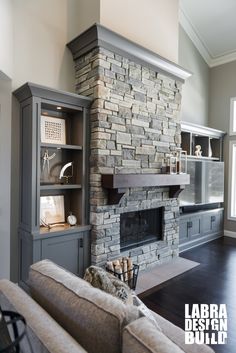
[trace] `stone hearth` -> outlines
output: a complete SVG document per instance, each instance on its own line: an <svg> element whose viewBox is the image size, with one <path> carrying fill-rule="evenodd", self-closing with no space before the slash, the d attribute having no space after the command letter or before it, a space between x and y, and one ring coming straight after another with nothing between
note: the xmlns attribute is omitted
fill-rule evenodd
<svg viewBox="0 0 236 353"><path fill-rule="evenodd" d="M102 187L101 180L102 174L153 174L160 173L163 158L180 146L181 141L179 116L183 78L174 77L170 72L164 73L163 70L128 53L126 49L134 44L106 29L96 26L98 32L90 31L97 40L92 41L86 32L68 45L74 55L76 74L76 91L81 94L93 97L90 124L91 129L90 142L91 153L90 162L90 214L92 227L91 238L91 263L101 265L110 259L116 258L122 255L132 257L134 262L139 264L141 269L154 264L168 261L174 257L178 256L179 232L179 208L177 198L169 198L169 187L132 187L127 189L119 204L115 205L108 205L108 191ZM120 214L128 212L158 208L163 207L162 228L162 239L121 253L120 248ZM118 44L111 41L107 45L107 36L111 36ZM126 47L122 53L122 42Z"/></svg>

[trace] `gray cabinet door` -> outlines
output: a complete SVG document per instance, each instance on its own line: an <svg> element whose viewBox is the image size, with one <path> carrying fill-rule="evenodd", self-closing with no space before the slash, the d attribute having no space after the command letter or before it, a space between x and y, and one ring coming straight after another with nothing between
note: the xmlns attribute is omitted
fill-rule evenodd
<svg viewBox="0 0 236 353"><path fill-rule="evenodd" d="M223 216L223 212L213 212L209 213L205 213L202 218L203 228L204 234L216 233L221 232L222 228Z"/></svg>
<svg viewBox="0 0 236 353"><path fill-rule="evenodd" d="M188 219L180 219L179 226L179 243L182 244L189 241L190 240L189 235L188 228L189 230L188 225Z"/></svg>
<svg viewBox="0 0 236 353"><path fill-rule="evenodd" d="M42 259L49 259L54 262L72 272L81 276L83 276L84 268L84 262L83 255L84 257L83 240L83 233L75 235L76 234L54 237L42 240Z"/></svg>
<svg viewBox="0 0 236 353"><path fill-rule="evenodd" d="M190 217L190 219L188 223L188 228L190 239L190 240L194 240L200 237L201 235L201 216L196 216L198 217Z"/></svg>
<svg viewBox="0 0 236 353"><path fill-rule="evenodd" d="M189 241L194 240L200 237L201 235L201 217L199 216L195 217L188 217L180 218L179 229L179 243L182 244Z"/></svg>

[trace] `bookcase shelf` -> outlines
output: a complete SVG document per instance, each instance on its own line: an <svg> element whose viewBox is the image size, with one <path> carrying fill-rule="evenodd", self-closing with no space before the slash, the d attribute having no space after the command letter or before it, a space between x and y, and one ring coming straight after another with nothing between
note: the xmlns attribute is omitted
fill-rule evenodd
<svg viewBox="0 0 236 353"><path fill-rule="evenodd" d="M76 150L82 150L83 148L82 146L78 145L70 145L64 144L66 145L59 144L43 143L40 144L41 148L46 148L63 149L67 149L71 150L69 149Z"/></svg>
<svg viewBox="0 0 236 353"><path fill-rule="evenodd" d="M223 157L223 140L225 132L207 127L194 124L186 122L181 122L181 146L183 150L187 151L188 157L194 158L201 158L218 161L222 161ZM202 151L201 157L197 157L195 154L195 150L197 145L201 145L201 153Z"/></svg>
<svg viewBox="0 0 236 353"><path fill-rule="evenodd" d="M63 190L78 189L82 189L82 186L78 184L66 184L60 185L56 184L54 185L42 185L40 186L40 190Z"/></svg>
<svg viewBox="0 0 236 353"><path fill-rule="evenodd" d="M20 283L26 284L28 276L28 271L31 264L44 258L48 258L82 277L85 267L89 266L89 245L90 231L88 205L88 116L91 99L75 94L59 91L31 83L27 83L18 89L14 93L20 103L21 135L21 186L19 235L20 239ZM67 216L71 213L77 217L77 223L74 227L67 224ZM46 221L49 213L50 219L55 219L55 224L60 223L64 224L52 228L42 227L42 224L52 224L53 222ZM60 206L57 210L53 203L59 202L56 196L60 196Z"/></svg>

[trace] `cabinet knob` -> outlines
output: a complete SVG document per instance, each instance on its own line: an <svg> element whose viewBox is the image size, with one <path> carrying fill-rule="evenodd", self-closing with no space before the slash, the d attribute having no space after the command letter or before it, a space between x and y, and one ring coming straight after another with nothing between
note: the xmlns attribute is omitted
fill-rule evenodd
<svg viewBox="0 0 236 353"><path fill-rule="evenodd" d="M211 222L215 222L216 218L215 216L211 216Z"/></svg>

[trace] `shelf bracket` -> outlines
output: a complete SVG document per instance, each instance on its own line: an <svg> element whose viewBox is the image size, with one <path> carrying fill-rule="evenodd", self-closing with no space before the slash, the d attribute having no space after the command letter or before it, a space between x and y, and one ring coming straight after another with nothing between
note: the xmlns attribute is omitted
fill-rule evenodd
<svg viewBox="0 0 236 353"><path fill-rule="evenodd" d="M110 205L119 204L119 203L121 199L124 195L126 191L126 189L121 188L119 188L114 189L109 189L108 192L108 204Z"/></svg>
<svg viewBox="0 0 236 353"><path fill-rule="evenodd" d="M170 198L178 198L179 194L185 189L185 185L172 185L174 186L170 186L169 194Z"/></svg>

